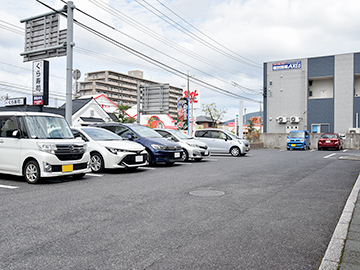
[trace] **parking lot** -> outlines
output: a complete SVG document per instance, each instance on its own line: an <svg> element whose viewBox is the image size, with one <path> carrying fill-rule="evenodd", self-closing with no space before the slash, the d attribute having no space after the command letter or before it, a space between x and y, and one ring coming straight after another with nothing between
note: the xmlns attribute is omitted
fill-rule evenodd
<svg viewBox="0 0 360 270"><path fill-rule="evenodd" d="M317 269L321 261L351 189L359 174L359 162L350 158L360 156L360 150L337 151L254 149L245 157L232 157L228 155L214 155L200 162L177 162L173 166L159 165L140 168L133 172L122 170L107 170L100 174L87 174L82 180L64 179L48 179L36 185L30 185L20 178L0 174L0 269Z"/></svg>

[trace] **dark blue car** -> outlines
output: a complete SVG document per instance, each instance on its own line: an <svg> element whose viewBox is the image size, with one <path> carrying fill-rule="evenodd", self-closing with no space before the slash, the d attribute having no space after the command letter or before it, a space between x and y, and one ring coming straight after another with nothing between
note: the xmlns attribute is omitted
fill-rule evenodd
<svg viewBox="0 0 360 270"><path fill-rule="evenodd" d="M182 149L180 145L176 143L164 138L154 130L148 127L140 125L133 124L113 123L105 123L101 124L95 124L91 126L94 126L104 128L109 130L115 133L120 136L124 139L130 140L141 144L145 147L148 154L148 160L149 164L161 162L165 162L166 164L171 165L177 161L181 161Z"/></svg>

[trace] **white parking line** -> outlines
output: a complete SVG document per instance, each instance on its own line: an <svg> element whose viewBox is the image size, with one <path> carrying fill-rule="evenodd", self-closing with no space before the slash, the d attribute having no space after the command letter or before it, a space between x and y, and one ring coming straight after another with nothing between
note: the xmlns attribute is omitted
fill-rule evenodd
<svg viewBox="0 0 360 270"><path fill-rule="evenodd" d="M342 151L345 152L343 153L347 152L347 149L346 149Z"/></svg>
<svg viewBox="0 0 360 270"><path fill-rule="evenodd" d="M333 153L329 155L324 157L324 158L328 158L333 156L337 154Z"/></svg>
<svg viewBox="0 0 360 270"><path fill-rule="evenodd" d="M4 185L0 185L0 188L14 189L19 188L16 186L12 186Z"/></svg>
<svg viewBox="0 0 360 270"><path fill-rule="evenodd" d="M310 152L313 152L317 150L318 149L314 149L310 150Z"/></svg>
<svg viewBox="0 0 360 270"><path fill-rule="evenodd" d="M151 167L142 167L144 166L137 168L139 169L143 169L154 170L157 168Z"/></svg>

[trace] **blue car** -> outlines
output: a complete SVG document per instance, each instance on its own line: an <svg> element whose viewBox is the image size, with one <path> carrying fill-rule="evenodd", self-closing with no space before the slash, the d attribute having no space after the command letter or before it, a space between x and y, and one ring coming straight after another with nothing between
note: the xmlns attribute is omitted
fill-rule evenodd
<svg viewBox="0 0 360 270"><path fill-rule="evenodd" d="M310 149L310 140L309 131L305 130L292 130L294 131L290 131L289 135L287 137L287 150L294 149L302 149L307 150L305 149Z"/></svg>
<svg viewBox="0 0 360 270"><path fill-rule="evenodd" d="M101 124L95 124L91 126L94 126L104 128L113 132L120 136L124 139L132 141L139 143L144 146L148 154L148 160L149 164L164 162L169 165L173 164L177 161L182 161L182 154L183 150L179 144L162 137L159 133L148 127L140 125L134 124L112 123L103 123Z"/></svg>

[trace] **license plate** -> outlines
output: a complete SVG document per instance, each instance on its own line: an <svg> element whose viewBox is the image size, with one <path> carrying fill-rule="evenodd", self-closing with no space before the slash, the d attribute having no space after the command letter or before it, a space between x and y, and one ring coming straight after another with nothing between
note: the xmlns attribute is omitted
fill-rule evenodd
<svg viewBox="0 0 360 270"><path fill-rule="evenodd" d="M135 162L143 162L143 156L141 155L135 157Z"/></svg>
<svg viewBox="0 0 360 270"><path fill-rule="evenodd" d="M249 148L246 148L246 151L249 151Z"/></svg>
<svg viewBox="0 0 360 270"><path fill-rule="evenodd" d="M205 150L205 154L203 155L208 155L209 154L208 150Z"/></svg>
<svg viewBox="0 0 360 270"><path fill-rule="evenodd" d="M72 172L73 170L73 165L71 164L69 165L63 165L62 168L62 172Z"/></svg>
<svg viewBox="0 0 360 270"><path fill-rule="evenodd" d="M176 158L180 158L180 154L181 153L177 152L175 153L174 154L175 159Z"/></svg>
<svg viewBox="0 0 360 270"><path fill-rule="evenodd" d="M326 143L330 143L331 141L330 140L326 140Z"/></svg>
<svg viewBox="0 0 360 270"><path fill-rule="evenodd" d="M296 144L291 144L291 147L296 147Z"/></svg>

